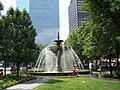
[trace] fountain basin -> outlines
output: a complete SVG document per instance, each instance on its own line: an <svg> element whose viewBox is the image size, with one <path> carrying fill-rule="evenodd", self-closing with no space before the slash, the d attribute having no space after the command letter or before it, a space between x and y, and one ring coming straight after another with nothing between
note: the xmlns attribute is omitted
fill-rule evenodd
<svg viewBox="0 0 120 90"><path fill-rule="evenodd" d="M30 71L32 72L28 72L28 74L40 76L72 76L72 71L58 72L42 72L34 71ZM82 75L87 74L91 73L90 72L89 70L80 70L79 69L78 74Z"/></svg>

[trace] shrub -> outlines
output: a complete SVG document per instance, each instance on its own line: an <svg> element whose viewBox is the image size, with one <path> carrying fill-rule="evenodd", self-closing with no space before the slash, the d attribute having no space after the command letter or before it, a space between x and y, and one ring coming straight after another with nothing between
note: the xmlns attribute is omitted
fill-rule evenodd
<svg viewBox="0 0 120 90"><path fill-rule="evenodd" d="M0 81L0 90L1 90L14 85L20 83L30 80L34 79L34 77L28 76L24 76L16 77L18 76L7 75L6 77L2 77Z"/></svg>
<svg viewBox="0 0 120 90"><path fill-rule="evenodd" d="M113 74L112 78L120 79L120 71L119 73L116 69L114 72L113 70ZM111 77L110 73L106 72L106 73L101 74L101 77L107 77L111 78Z"/></svg>

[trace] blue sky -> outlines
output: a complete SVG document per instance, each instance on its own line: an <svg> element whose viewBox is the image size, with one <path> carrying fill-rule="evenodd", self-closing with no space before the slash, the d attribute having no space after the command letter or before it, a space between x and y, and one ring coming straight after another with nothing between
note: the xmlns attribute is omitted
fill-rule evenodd
<svg viewBox="0 0 120 90"><path fill-rule="evenodd" d="M71 0L59 0L60 6L59 5L60 11L60 38L64 40L66 39L69 32L69 28L68 24L69 26L68 19L68 7L70 3ZM4 11L2 11L2 14L5 14L6 13L6 9L7 11L10 6L11 6L15 8L16 8L16 0L0 0L3 4L4 6Z"/></svg>

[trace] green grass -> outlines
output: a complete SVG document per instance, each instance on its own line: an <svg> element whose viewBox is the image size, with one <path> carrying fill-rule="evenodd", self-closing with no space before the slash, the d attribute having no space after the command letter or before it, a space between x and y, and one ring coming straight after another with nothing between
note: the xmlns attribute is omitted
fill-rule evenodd
<svg viewBox="0 0 120 90"><path fill-rule="evenodd" d="M114 82L106 80L96 79L90 78L80 77L78 78L56 78L51 80L36 88L33 90L120 90L120 82Z"/></svg>

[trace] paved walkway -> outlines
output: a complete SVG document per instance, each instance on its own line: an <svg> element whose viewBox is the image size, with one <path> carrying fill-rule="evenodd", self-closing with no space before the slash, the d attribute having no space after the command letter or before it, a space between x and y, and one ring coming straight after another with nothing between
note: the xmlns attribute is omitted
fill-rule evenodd
<svg viewBox="0 0 120 90"><path fill-rule="evenodd" d="M31 90L36 87L44 83L45 82L49 81L51 78L43 77L44 78L39 78L34 80L28 81L24 83L13 86L6 89L3 90Z"/></svg>

